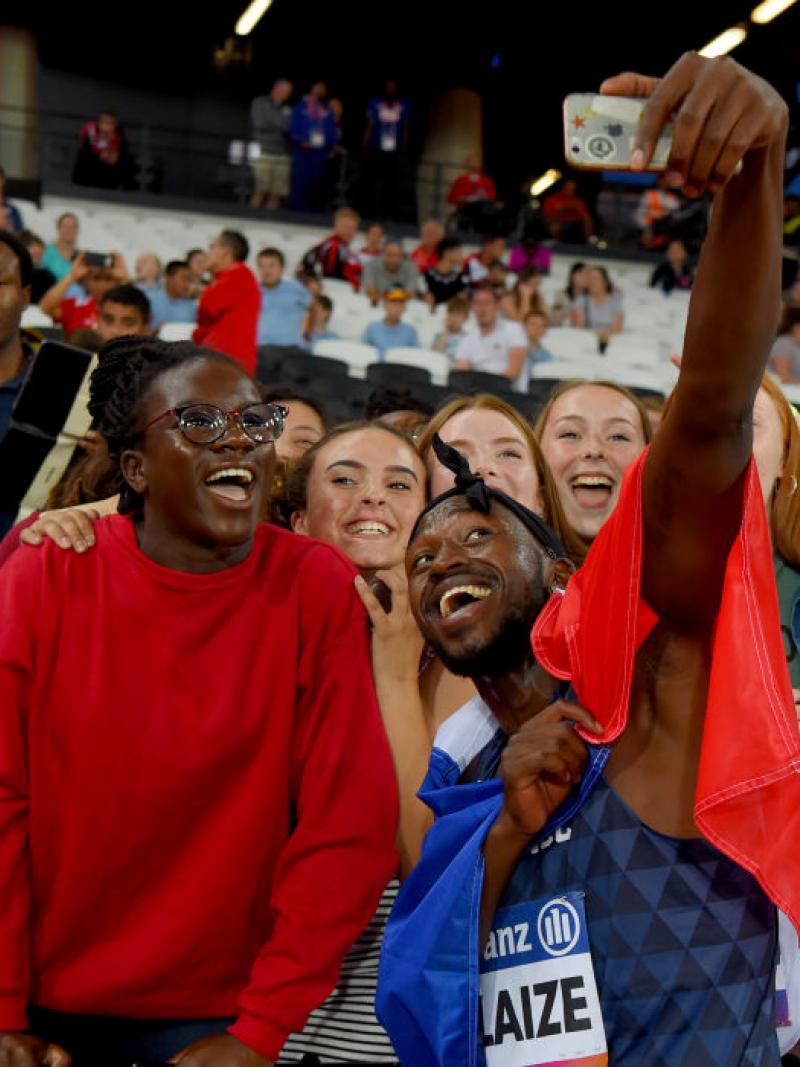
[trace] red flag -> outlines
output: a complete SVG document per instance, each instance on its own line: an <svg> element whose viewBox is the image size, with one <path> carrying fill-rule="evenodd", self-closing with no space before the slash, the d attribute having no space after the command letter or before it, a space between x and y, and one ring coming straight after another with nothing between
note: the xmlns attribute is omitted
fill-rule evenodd
<svg viewBox="0 0 800 1067"><path fill-rule="evenodd" d="M713 634L708 697L694 810L695 822L705 837L757 878L772 901L800 927L800 736L783 645L769 531L755 463L751 462L745 481L742 523L728 558L720 606ZM588 741L609 743L620 735L627 721L636 652L659 619L640 597L643 541L642 482L646 451L628 470L615 511L600 532L579 572L570 580L565 594L552 596L533 629L532 642L537 660L556 677L570 679L580 699L605 728L602 738L584 735Z"/></svg>

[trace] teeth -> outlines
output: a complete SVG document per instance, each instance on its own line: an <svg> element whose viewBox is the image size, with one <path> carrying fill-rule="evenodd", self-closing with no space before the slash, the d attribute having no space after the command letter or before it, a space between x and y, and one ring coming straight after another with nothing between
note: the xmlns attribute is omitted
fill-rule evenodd
<svg viewBox="0 0 800 1067"><path fill-rule="evenodd" d="M451 605L452 598L462 594L466 594L476 599L485 599L491 595L491 589L485 586L467 585L460 585L452 588L446 591L441 598L439 606L440 614L446 618L456 609Z"/></svg>
<svg viewBox="0 0 800 1067"><path fill-rule="evenodd" d="M610 489L614 486L609 478L602 476L579 476L573 480L573 486L584 487L601 487Z"/></svg>
<svg viewBox="0 0 800 1067"><path fill-rule="evenodd" d="M253 475L251 471L241 468L236 468L232 467L219 470L207 479L206 484L210 484L226 478L239 478L243 484L248 485L253 481Z"/></svg>
<svg viewBox="0 0 800 1067"><path fill-rule="evenodd" d="M370 522L366 523L361 523L351 526L351 532L358 534L365 533L388 534L389 530L388 526L379 522Z"/></svg>

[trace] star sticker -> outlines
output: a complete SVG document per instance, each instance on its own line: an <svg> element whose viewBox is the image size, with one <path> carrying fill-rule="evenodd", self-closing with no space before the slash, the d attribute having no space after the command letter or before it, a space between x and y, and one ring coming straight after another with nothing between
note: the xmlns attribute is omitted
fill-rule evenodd
<svg viewBox="0 0 800 1067"><path fill-rule="evenodd" d="M579 116L574 116L573 123L576 129L580 128L585 126L585 120Z"/></svg>

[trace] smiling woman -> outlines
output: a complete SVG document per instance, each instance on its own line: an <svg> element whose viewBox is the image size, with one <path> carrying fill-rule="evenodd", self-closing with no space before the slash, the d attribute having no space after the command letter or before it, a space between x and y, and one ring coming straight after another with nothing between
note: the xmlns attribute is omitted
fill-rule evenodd
<svg viewBox="0 0 800 1067"><path fill-rule="evenodd" d="M0 1010L0 1044L19 1064L67 1063L57 1045L83 1064L180 1061L187 1067L272 1067L290 1031L297 1029L336 981L345 951L368 921L395 866L396 784L370 673L367 633L350 566L330 547L261 522L284 412L262 401L256 383L231 358L190 345L137 339L118 340L102 349L90 389L90 410L124 482L118 514L98 521L92 552L62 552L51 542L15 554L3 567L0 589L0 864L0 985L16 991ZM83 1013L105 1016L101 1030ZM65 626L84 639L64 640Z"/></svg>
<svg viewBox="0 0 800 1067"><path fill-rule="evenodd" d="M652 428L647 412L635 396L622 386L606 382L570 382L556 390L539 416L534 431L556 485L565 516L572 529L587 549L616 506L625 471L652 439Z"/></svg>
<svg viewBox="0 0 800 1067"><path fill-rule="evenodd" d="M368 579L378 570L399 567L403 560L410 531L426 500L427 473L417 450L405 435L384 424L363 423L340 426L306 452L289 476L287 494L294 530L333 544L344 552Z"/></svg>

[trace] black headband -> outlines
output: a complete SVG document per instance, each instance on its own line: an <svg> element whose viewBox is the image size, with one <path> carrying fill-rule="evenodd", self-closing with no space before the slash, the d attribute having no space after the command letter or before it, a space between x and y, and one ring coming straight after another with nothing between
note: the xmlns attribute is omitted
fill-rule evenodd
<svg viewBox="0 0 800 1067"><path fill-rule="evenodd" d="M556 533L537 515L505 493L487 486L482 478L471 471L468 461L459 451L442 441L439 435L435 433L432 444L437 459L455 475L455 487L433 499L419 515L409 537L409 543L415 538L420 524L430 511L446 500L458 496L463 496L476 511L489 514L492 501L497 501L513 513L528 529L551 559L566 557L567 552Z"/></svg>

